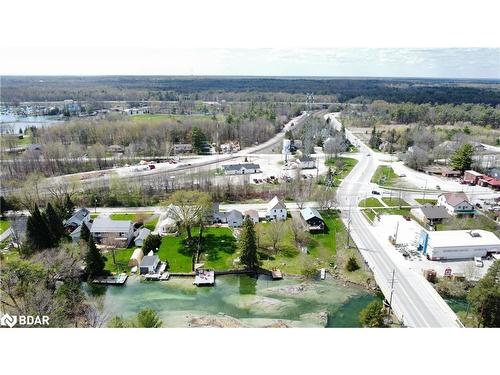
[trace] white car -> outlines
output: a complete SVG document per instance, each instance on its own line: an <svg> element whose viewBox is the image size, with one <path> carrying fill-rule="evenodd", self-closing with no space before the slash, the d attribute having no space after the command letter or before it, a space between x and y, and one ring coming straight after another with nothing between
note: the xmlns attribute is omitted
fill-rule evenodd
<svg viewBox="0 0 500 375"><path fill-rule="evenodd" d="M474 260L476 267L483 267L483 265L484 265L482 260L481 257L474 257Z"/></svg>

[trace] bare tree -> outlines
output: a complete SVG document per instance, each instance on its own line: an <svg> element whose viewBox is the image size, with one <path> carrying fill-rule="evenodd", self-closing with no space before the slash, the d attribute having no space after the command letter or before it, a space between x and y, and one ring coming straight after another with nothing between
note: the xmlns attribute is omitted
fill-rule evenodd
<svg viewBox="0 0 500 375"><path fill-rule="evenodd" d="M307 238L307 236L305 232L305 226L302 220L298 217L293 217L291 221L289 223L289 227L292 233L294 240L294 241L297 246L301 246L305 241Z"/></svg>
<svg viewBox="0 0 500 375"><path fill-rule="evenodd" d="M273 249L274 252L278 251L277 250L277 244L282 240L284 236L285 226L283 221L280 221L276 220L272 222L271 222L269 226L268 227L268 236L271 242Z"/></svg>

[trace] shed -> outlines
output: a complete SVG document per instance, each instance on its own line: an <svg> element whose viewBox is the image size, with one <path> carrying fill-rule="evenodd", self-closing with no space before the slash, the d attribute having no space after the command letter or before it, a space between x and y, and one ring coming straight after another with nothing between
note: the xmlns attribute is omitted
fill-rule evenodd
<svg viewBox="0 0 500 375"><path fill-rule="evenodd" d="M128 263L128 266L131 267L139 266L144 256L143 252L141 248L136 248L133 253Z"/></svg>
<svg viewBox="0 0 500 375"><path fill-rule="evenodd" d="M140 229L138 234L135 239L134 242L136 246L142 247L145 239L150 235L151 232L152 231L147 228L144 227Z"/></svg>
<svg viewBox="0 0 500 375"><path fill-rule="evenodd" d="M144 256L139 266L141 275L155 273L159 263L159 257L156 255L147 255L149 256Z"/></svg>
<svg viewBox="0 0 500 375"><path fill-rule="evenodd" d="M308 225L309 232L310 231L320 231L324 230L326 225L325 224L324 220L319 212L314 208L307 207L307 208L302 209L300 212L301 216Z"/></svg>

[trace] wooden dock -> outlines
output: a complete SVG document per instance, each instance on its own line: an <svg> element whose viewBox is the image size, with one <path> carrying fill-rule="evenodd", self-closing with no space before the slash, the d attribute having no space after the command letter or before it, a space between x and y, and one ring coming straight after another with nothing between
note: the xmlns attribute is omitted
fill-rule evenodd
<svg viewBox="0 0 500 375"><path fill-rule="evenodd" d="M125 274L120 274L120 275L104 277L99 277L91 281L95 284L114 285L124 285L129 275Z"/></svg>
<svg viewBox="0 0 500 375"><path fill-rule="evenodd" d="M197 270L194 283L197 286L214 286L215 284L215 272L212 270Z"/></svg>
<svg viewBox="0 0 500 375"><path fill-rule="evenodd" d="M272 279L274 280L278 280L283 279L283 277L282 273L280 269L273 269L272 272Z"/></svg>

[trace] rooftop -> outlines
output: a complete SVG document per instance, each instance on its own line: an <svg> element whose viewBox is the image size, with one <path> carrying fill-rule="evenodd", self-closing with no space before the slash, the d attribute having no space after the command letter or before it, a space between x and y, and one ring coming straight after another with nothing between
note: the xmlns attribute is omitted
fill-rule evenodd
<svg viewBox="0 0 500 375"><path fill-rule="evenodd" d="M450 216L447 210L444 206L436 206L426 205L422 207L421 206L421 210L424 215L427 219L440 219L449 218Z"/></svg>
<svg viewBox="0 0 500 375"><path fill-rule="evenodd" d="M130 228L131 228L132 224L130 220L112 220L107 217L103 217L99 216L100 217L95 218L92 225L91 230L92 233L110 233L108 232L118 233L125 232L123 233L129 232Z"/></svg>
<svg viewBox="0 0 500 375"><path fill-rule="evenodd" d="M463 192L447 192L449 193L445 193L441 194L445 197L447 203L452 206L455 206L465 201L469 202L467 195Z"/></svg>
<svg viewBox="0 0 500 375"><path fill-rule="evenodd" d="M269 202L267 207L269 211L270 210L276 208L276 206L280 206L277 208L282 208L286 209L286 207L284 203L276 196L274 196L272 200Z"/></svg>
<svg viewBox="0 0 500 375"><path fill-rule="evenodd" d="M229 170L241 170L242 168L249 169L260 169L260 165L259 164L251 163L238 163L240 164L235 164L223 165L224 170L228 171Z"/></svg>
<svg viewBox="0 0 500 375"><path fill-rule="evenodd" d="M306 207L308 208L305 208L300 211L302 216L306 221L314 217L320 218L320 219L324 221L324 220L319 212L314 208Z"/></svg>
<svg viewBox="0 0 500 375"><path fill-rule="evenodd" d="M149 267L153 266L159 262L159 258L157 255L153 255L151 256L144 256L140 264L140 267Z"/></svg>
<svg viewBox="0 0 500 375"><path fill-rule="evenodd" d="M481 230L450 230L448 231L434 231L428 232L429 238L429 244L434 247L471 246L497 246L498 250L500 250L500 239L492 232Z"/></svg>
<svg viewBox="0 0 500 375"><path fill-rule="evenodd" d="M75 212L66 222L69 223L74 223L78 225L80 225L84 218L90 213L89 210L85 208L81 208L81 209Z"/></svg>

